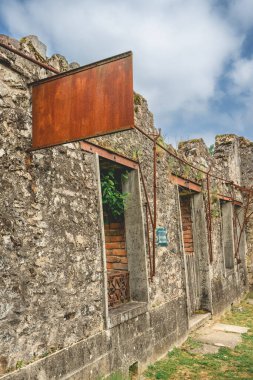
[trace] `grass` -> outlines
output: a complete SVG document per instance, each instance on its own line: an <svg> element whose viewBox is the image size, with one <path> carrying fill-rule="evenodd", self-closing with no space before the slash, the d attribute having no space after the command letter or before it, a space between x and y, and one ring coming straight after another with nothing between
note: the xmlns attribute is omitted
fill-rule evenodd
<svg viewBox="0 0 253 380"><path fill-rule="evenodd" d="M95 379L97 380L131 380L128 375L127 378L125 375L120 372L115 372L106 377L100 376Z"/></svg>
<svg viewBox="0 0 253 380"><path fill-rule="evenodd" d="M218 353L214 354L195 354L189 351L195 348L199 348L202 344L196 341L190 336L181 348L176 348L169 352L166 358L157 362L153 365L149 366L145 374L146 379L150 379L155 380L159 379L164 380L198 380L202 379L209 380L221 380L225 379L232 380L239 379L244 380L249 379L253 379L253 306L244 301L240 304L240 308L235 308L219 320L224 323L249 327L250 329L247 333L242 335L243 341L233 350L223 347L220 348Z"/></svg>

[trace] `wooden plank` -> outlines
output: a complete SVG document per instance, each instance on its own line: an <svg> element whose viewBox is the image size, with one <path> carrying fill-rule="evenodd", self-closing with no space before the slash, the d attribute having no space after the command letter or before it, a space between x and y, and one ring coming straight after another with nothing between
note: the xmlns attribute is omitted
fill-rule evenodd
<svg viewBox="0 0 253 380"><path fill-rule="evenodd" d="M172 183L179 185L186 188L197 192L201 192L202 190L201 186L194 182L187 179L185 179L181 177L176 176L172 174L171 174L169 178Z"/></svg>
<svg viewBox="0 0 253 380"><path fill-rule="evenodd" d="M119 154L112 152L109 151L94 144L93 144L86 142L81 142L81 148L86 151L92 153L97 153L99 156L118 163L133 169L138 169L139 165L136 161L132 160L129 159Z"/></svg>
<svg viewBox="0 0 253 380"><path fill-rule="evenodd" d="M232 202L236 205L241 206L244 204L242 202L237 200L233 200L233 198L220 194L218 194L218 198L221 200L228 201L228 202Z"/></svg>

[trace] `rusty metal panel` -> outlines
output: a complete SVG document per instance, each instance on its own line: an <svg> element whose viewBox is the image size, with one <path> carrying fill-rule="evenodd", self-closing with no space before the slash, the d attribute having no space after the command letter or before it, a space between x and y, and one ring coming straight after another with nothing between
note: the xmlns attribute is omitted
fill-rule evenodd
<svg viewBox="0 0 253 380"><path fill-rule="evenodd" d="M134 128L133 91L132 53L128 52L99 62L76 69L33 83L32 98L33 129L32 142L32 149L38 149L56 145L125 130Z"/></svg>

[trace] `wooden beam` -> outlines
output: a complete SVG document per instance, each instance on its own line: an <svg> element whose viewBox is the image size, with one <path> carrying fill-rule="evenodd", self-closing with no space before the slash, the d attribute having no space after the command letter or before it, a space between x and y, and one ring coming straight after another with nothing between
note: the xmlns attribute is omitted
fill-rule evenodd
<svg viewBox="0 0 253 380"><path fill-rule="evenodd" d="M233 200L233 198L220 194L218 194L218 198L221 200L223 200L228 202L232 202L236 205L241 206L244 204L242 202L237 200Z"/></svg>
<svg viewBox="0 0 253 380"><path fill-rule="evenodd" d="M192 190L196 192L201 192L202 190L201 186L194 182L187 179L182 178L171 174L169 178L172 183L176 184L188 189Z"/></svg>
<svg viewBox="0 0 253 380"><path fill-rule="evenodd" d="M121 155L116 153L100 147L94 144L86 142L87 141L82 141L80 144L82 149L87 152L92 153L97 153L99 156L115 162L122 165L126 166L132 169L138 169L138 162L129 159Z"/></svg>

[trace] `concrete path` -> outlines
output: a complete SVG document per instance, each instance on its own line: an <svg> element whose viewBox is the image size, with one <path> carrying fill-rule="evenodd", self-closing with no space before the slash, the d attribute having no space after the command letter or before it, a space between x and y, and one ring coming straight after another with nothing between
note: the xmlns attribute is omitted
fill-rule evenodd
<svg viewBox="0 0 253 380"><path fill-rule="evenodd" d="M196 331L193 337L195 340L201 343L199 347L192 349L191 352L196 354L200 353L204 354L209 353L217 353L220 347L227 347L233 349L237 345L242 342L241 334L247 332L248 328L243 327L239 326L217 323L213 324L209 323L209 324L203 327Z"/></svg>
<svg viewBox="0 0 253 380"><path fill-rule="evenodd" d="M196 314L191 317L189 323L189 331L191 332L196 330L203 325L209 320L211 319L211 314L209 311L208 313L200 314Z"/></svg>

